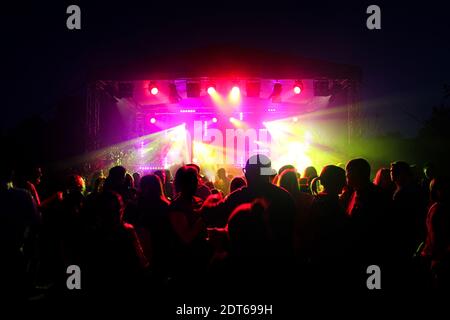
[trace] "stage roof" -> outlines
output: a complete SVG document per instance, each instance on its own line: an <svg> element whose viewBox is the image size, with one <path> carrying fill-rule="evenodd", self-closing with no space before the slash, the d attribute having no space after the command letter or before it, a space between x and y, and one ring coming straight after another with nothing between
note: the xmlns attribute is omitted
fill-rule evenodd
<svg viewBox="0 0 450 320"><path fill-rule="evenodd" d="M156 53L143 55L135 54L133 59L119 57L112 63L101 60L91 68L90 80L109 80L124 81L158 79L224 78L246 79L251 78L280 79L347 79L361 82L362 72L360 67L352 65L335 63L327 61L307 58L291 54L278 52L271 52L254 49L218 46L214 46L184 51L165 53Z"/></svg>

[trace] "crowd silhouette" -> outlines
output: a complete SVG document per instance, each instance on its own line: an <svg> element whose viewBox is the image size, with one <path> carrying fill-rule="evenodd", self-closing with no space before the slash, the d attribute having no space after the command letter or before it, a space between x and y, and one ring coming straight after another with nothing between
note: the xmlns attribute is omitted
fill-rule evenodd
<svg viewBox="0 0 450 320"><path fill-rule="evenodd" d="M438 174L438 170L430 164L425 165L423 176L417 176L409 164L402 161L392 162L390 168L380 168L371 181L371 166L367 160L360 158L349 160L345 168L331 164L323 167L319 175L314 167L309 167L301 175L293 165L286 165L277 172L271 168L270 159L263 155L254 155L248 160L241 176L231 177L223 167L217 171L215 181L208 181L198 164L188 164L178 168L172 177L170 170L159 170L150 174L130 173L122 166L111 167L107 176L97 172L87 177L70 173L57 188L40 169L16 168L10 163L2 163L0 196L1 212L0 236L2 292L12 298L22 300L51 300L66 295L66 267L77 264L82 271L82 296L131 296L135 293L211 291L229 289L238 292L256 291L289 285L306 290L366 290L366 268L371 265L378 265L384 273L383 288L387 290L407 289L423 292L450 289L450 180Z"/></svg>

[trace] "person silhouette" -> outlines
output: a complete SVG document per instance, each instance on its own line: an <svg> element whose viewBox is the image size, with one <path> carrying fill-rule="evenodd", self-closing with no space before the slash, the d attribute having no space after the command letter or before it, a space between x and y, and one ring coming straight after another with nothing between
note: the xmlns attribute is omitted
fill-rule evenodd
<svg viewBox="0 0 450 320"><path fill-rule="evenodd" d="M37 232L41 221L41 217L34 200L32 196L28 191L14 188L13 183L13 171L10 166L2 160L0 167L0 201L2 208L0 211L0 249L2 253L2 261L0 264L0 279L2 284L0 290L1 296L14 301L20 300L24 301L28 287L26 266L28 262L28 254L34 254L30 249L34 248Z"/></svg>
<svg viewBox="0 0 450 320"><path fill-rule="evenodd" d="M257 199L264 199L267 203L268 207L267 212L267 222L271 237L272 256L289 257L293 256L294 229L296 210L295 204L291 195L285 190L271 183L270 177L277 173L272 169L270 160L266 155L258 154L250 157L246 163L244 173L247 181L247 185L231 193L221 204L217 206L218 210L217 214L221 216L223 226L225 226L232 211L238 206L245 203L250 203Z"/></svg>

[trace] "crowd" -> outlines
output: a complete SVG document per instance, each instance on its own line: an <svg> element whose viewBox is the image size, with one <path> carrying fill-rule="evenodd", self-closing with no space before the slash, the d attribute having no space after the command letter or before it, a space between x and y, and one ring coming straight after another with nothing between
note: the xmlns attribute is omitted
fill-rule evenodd
<svg viewBox="0 0 450 320"><path fill-rule="evenodd" d="M0 236L2 292L18 299L50 299L66 292L67 266L77 264L82 272L82 294L87 296L108 295L130 295L134 292L180 292L220 288L242 292L284 287L288 284L304 290L327 289L366 289L366 268L371 265L378 265L383 272L383 289L403 289L424 291L449 289L450 279L450 214L449 201L450 181L440 175L432 165L427 165L422 177L416 175L411 166L403 161L393 162L389 168L379 168L372 182L369 162L361 158L351 160L344 166L326 165L319 174L313 166L300 173L293 165L286 165L277 172L271 168L270 160L264 154L249 158L241 176L230 177L224 168L219 169L214 182L206 180L197 164L187 164L176 170L173 179L169 170L159 170L147 175L131 174L122 166L112 167L106 177L98 173L87 179L75 174L67 175L63 189L51 188L42 170L16 171L11 164L2 164L0 197L1 213Z"/></svg>

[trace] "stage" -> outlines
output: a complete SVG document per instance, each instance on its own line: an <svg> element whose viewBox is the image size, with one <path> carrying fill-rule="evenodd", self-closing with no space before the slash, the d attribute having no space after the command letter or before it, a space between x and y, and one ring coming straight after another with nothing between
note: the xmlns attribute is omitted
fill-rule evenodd
<svg viewBox="0 0 450 320"><path fill-rule="evenodd" d="M206 175L213 175L219 167L240 170L250 156L261 152L271 158L273 167L278 170L283 165L292 164L300 171L313 163L317 166L345 161L349 144L357 135L359 74L357 68L315 61L281 59L277 63L259 55L259 59L245 59L246 55L241 55L234 60L228 57L225 64L221 53L203 62L186 54L185 60L174 58L175 63L171 65L169 56L157 64L160 70L179 70L171 73L151 72L145 77L141 74L135 76L146 80L131 80L130 75L111 78L115 80L93 80L88 89L86 120L88 138L86 161L101 161L105 167L120 164L139 172L173 168L186 163L200 163ZM263 70L269 64L270 70ZM307 68L301 66L308 62ZM210 69L214 63L216 68Z"/></svg>

